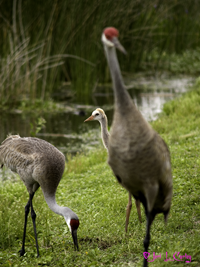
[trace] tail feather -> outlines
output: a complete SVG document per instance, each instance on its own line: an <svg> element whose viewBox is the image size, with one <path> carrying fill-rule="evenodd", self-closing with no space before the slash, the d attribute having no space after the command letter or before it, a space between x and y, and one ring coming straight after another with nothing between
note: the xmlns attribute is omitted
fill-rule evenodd
<svg viewBox="0 0 200 267"><path fill-rule="evenodd" d="M164 215L165 224L167 224L168 217L169 213L169 210L165 212Z"/></svg>

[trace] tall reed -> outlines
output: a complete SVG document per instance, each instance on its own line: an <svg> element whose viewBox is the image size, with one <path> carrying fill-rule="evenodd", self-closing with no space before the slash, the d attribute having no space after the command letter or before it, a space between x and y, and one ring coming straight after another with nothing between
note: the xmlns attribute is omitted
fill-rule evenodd
<svg viewBox="0 0 200 267"><path fill-rule="evenodd" d="M74 0L70 1L59 0L38 1L29 1L15 0L11 2L2 0L0 4L0 55L0 105L20 101L24 98L30 98L32 102L38 97L42 101L49 98L52 94L59 91L63 84L67 82L72 84L72 88L76 94L77 100L81 102L87 102L95 86L100 82L109 82L109 75L100 39L103 28L113 25L120 30L120 38L128 52L128 57L122 61L122 54L118 57L123 71L130 72L140 70L146 64L147 69L159 68L161 55L165 53L180 53L187 49L196 49L199 45L200 24L199 17L200 1L174 0L163 1L139 0L131 1L127 0L85 1ZM157 51L156 61L151 56L151 51ZM80 58L85 60L75 60Z"/></svg>

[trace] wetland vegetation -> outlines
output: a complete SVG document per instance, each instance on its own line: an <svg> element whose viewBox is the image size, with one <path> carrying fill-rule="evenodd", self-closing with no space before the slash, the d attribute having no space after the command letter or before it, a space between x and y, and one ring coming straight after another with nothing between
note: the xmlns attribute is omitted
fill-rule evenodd
<svg viewBox="0 0 200 267"><path fill-rule="evenodd" d="M143 71L158 78L166 71L171 74L188 74L196 78L196 83L191 91L165 104L162 112L155 121L151 122L152 126L163 138L170 148L173 173L173 199L167 227L164 223L163 216L157 216L151 228L150 259L153 260L153 252L162 256L149 263L150 266L200 266L200 175L200 82L198 78L200 66L199 34L200 30L199 11L200 5L199 1L181 0L157 1L115 1L111 0L103 1L28 1L16 0L10 1L2 0L0 6L0 119L4 127L0 135L2 141L18 120L26 135L35 135L43 132L42 127L48 124L50 133L59 128L57 121L57 113L71 107L68 103L91 104L92 95L99 93L107 93L105 104L112 102L106 84L110 84L109 74L100 40L102 29L109 25L117 27L120 32L120 39L128 52L126 59L119 55L123 75L126 79L132 72ZM139 223L135 207L132 208L128 232L125 236L125 216L128 194L117 182L106 162L107 153L101 144L99 124L96 133L99 138L99 143L86 128L81 144L85 139L85 146L92 139L96 148L72 157L73 151L62 149L68 134L67 129L74 126L76 121L84 121L84 117L74 117L71 121L69 113L64 113L62 133L66 135L59 146L66 156L66 169L57 191L57 202L61 205L66 205L76 212L80 220L78 235L80 251L74 251L71 235L63 218L59 217L49 210L39 189L34 198L38 236L41 257L37 259L31 217L28 221L25 257L19 257L18 251L21 247L24 219L24 210L28 197L25 187L18 176L4 169L0 169L0 266L4 267L69 266L121 266L142 266L143 258L142 254L146 223L144 211L142 210L143 223ZM191 262L164 261L167 257L172 259L175 252L191 256ZM47 116L45 125L41 111L54 114L52 118ZM27 120L24 115L29 112L33 115ZM9 115L5 120L2 115L6 111ZM54 135L47 140L54 143ZM112 111L108 111L111 121ZM22 112L22 120L17 116ZM72 113L77 111L72 108ZM69 125L65 122L69 120Z"/></svg>
<svg viewBox="0 0 200 267"><path fill-rule="evenodd" d="M68 99L74 96L77 103L88 104L91 95L97 86L110 81L109 73L106 63L100 38L104 28L111 25L117 27L120 33L120 39L129 54L124 61L123 55L119 55L120 64L124 74L139 71L153 71L154 75L159 75L164 69L176 73L199 74L199 61L200 55L199 44L200 38L199 34L200 30L199 13L200 4L198 0L193 3L189 0L179 1L169 0L164 2L159 0L151 1L147 0L127 1L115 1L111 0L101 1L58 1L50 0L43 2L37 0L33 2L18 0L9 1L3 0L0 5L0 110L12 107L28 108L32 109L34 105L50 109L46 102L53 98L57 100Z"/></svg>

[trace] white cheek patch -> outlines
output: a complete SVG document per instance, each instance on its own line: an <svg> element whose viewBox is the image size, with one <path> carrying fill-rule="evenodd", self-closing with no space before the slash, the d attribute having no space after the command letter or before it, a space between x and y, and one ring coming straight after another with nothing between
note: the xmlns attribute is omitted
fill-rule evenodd
<svg viewBox="0 0 200 267"><path fill-rule="evenodd" d="M71 219L67 218L64 217L67 224L69 228L69 229L71 233L71 229L70 220Z"/></svg>
<svg viewBox="0 0 200 267"><path fill-rule="evenodd" d="M103 32L102 37L101 39L103 43L110 47L113 47L114 45L112 42L107 39L104 33Z"/></svg>
<svg viewBox="0 0 200 267"><path fill-rule="evenodd" d="M100 113L96 110L92 112L93 120L98 120L100 118L99 114ZM96 115L97 114L99 115Z"/></svg>

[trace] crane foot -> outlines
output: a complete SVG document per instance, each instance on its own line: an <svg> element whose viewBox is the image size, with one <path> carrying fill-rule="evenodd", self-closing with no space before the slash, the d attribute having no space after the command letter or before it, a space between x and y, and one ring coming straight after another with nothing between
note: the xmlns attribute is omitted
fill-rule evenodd
<svg viewBox="0 0 200 267"><path fill-rule="evenodd" d="M20 254L20 256L23 256L25 253L25 249L22 248L22 249L18 251Z"/></svg>

